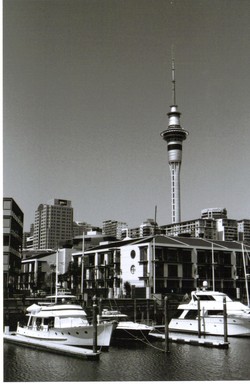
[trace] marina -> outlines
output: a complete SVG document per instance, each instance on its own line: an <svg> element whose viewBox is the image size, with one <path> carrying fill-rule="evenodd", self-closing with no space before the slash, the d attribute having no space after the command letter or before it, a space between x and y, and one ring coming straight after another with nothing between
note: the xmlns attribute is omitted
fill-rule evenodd
<svg viewBox="0 0 250 384"><path fill-rule="evenodd" d="M168 328L172 318L169 312L169 299L165 297L162 309L162 325L146 325L150 313L145 321L140 323L131 321L131 317L118 310L99 307L93 299L92 322L87 321L86 313L81 305L73 302L75 298L71 295L58 292L56 297L46 298L44 302L37 302L26 308L28 321L26 326L20 327L18 323L16 330L8 332L8 326L4 338L4 381L109 381L204 380L245 380L249 378L248 368L249 364L248 357L249 337L227 337L227 319L232 315L230 303L227 308L225 297L220 295L220 310L222 302L224 310L223 323L224 334L214 336L197 333L190 334L173 332ZM71 324L71 331L78 332L83 326L93 330L87 349L81 347L86 343L86 339L65 336L65 325ZM97 330L99 326L112 326L109 341L108 348L98 346ZM54 322L49 328L49 320L53 314ZM200 319L196 309L196 322ZM117 338L113 334L118 328ZM241 308L241 304L237 303L237 307ZM236 371L231 371L234 365ZM53 299L49 304L48 299ZM243 361L238 361L239 356ZM238 370L242 365L242 371ZM124 322L125 328L121 327ZM136 321L136 310L134 313ZM82 324L83 319L86 324Z"/></svg>

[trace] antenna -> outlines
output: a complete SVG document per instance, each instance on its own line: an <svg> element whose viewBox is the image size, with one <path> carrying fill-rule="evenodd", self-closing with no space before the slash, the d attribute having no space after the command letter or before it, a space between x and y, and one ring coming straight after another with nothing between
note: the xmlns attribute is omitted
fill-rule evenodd
<svg viewBox="0 0 250 384"><path fill-rule="evenodd" d="M176 105L176 96L175 81L175 62L173 56L172 58L172 99L173 105Z"/></svg>
<svg viewBox="0 0 250 384"><path fill-rule="evenodd" d="M173 105L176 105L176 96L175 79L175 68L174 51L174 44L172 44L171 49L172 66L172 101Z"/></svg>

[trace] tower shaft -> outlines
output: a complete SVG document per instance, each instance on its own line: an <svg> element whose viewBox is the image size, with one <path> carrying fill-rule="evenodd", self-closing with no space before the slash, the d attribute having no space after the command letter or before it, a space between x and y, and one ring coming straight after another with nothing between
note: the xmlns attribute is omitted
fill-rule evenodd
<svg viewBox="0 0 250 384"><path fill-rule="evenodd" d="M171 205L172 219L172 223L177 223L181 221L181 216L180 195L180 174L181 162L170 162L169 164L171 179Z"/></svg>

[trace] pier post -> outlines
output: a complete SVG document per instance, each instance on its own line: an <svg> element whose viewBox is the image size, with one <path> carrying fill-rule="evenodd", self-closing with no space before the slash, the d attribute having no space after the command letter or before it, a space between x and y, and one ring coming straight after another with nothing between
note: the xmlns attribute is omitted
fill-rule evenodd
<svg viewBox="0 0 250 384"><path fill-rule="evenodd" d="M168 320L168 298L166 295L164 298L164 312L165 330L165 353L169 353L170 352L169 347L169 337Z"/></svg>
<svg viewBox="0 0 250 384"><path fill-rule="evenodd" d="M134 299L134 322L136 322L137 316L136 302L136 299Z"/></svg>
<svg viewBox="0 0 250 384"><path fill-rule="evenodd" d="M154 322L156 325L157 318L156 320L157 316L157 305L155 297L154 299Z"/></svg>
<svg viewBox="0 0 250 384"><path fill-rule="evenodd" d="M147 325L149 325L149 318L150 320L149 311L149 299L147 299Z"/></svg>
<svg viewBox="0 0 250 384"><path fill-rule="evenodd" d="M93 352L96 353L97 353L97 309L96 298L94 295L93 300Z"/></svg>
<svg viewBox="0 0 250 384"><path fill-rule="evenodd" d="M99 301L98 311L99 313L99 322L101 322L102 318L102 298L100 298Z"/></svg>
<svg viewBox="0 0 250 384"><path fill-rule="evenodd" d="M201 321L200 306L200 299L199 296L197 300L198 302L198 338L202 337L201 336Z"/></svg>
<svg viewBox="0 0 250 384"><path fill-rule="evenodd" d="M224 341L225 343L228 342L228 337L227 320L227 312L226 301L226 297L224 297L223 300L223 309L224 325Z"/></svg>

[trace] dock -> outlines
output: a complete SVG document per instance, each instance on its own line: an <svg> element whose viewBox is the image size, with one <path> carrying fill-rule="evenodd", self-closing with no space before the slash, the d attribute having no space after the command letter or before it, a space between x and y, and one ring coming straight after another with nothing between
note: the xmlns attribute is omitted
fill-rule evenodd
<svg viewBox="0 0 250 384"><path fill-rule="evenodd" d="M212 338L199 338L195 335L191 335L183 334L182 335L173 333L169 333L169 335L168 340L171 342L175 342L181 344L188 344L192 345L208 347L212 347L226 349L229 347L229 342L223 340ZM165 341L165 334L151 332L149 336L154 337Z"/></svg>
<svg viewBox="0 0 250 384"><path fill-rule="evenodd" d="M76 347L67 345L45 341L37 340L20 336L14 333L4 334L3 338L4 342L10 343L35 349L63 355L86 359L91 360L98 360L100 356L101 352L100 351L94 352L90 349L80 347Z"/></svg>

